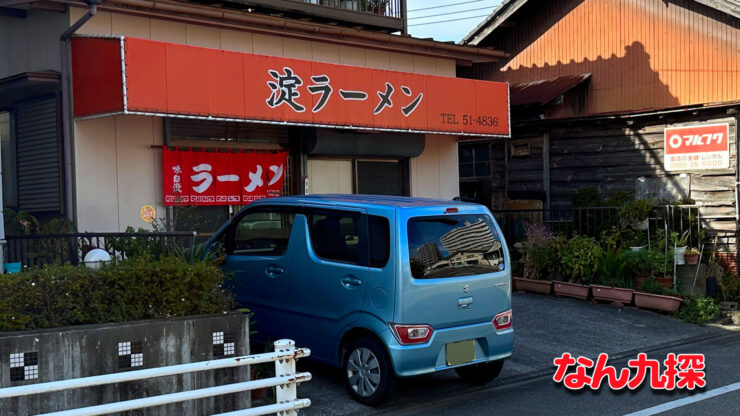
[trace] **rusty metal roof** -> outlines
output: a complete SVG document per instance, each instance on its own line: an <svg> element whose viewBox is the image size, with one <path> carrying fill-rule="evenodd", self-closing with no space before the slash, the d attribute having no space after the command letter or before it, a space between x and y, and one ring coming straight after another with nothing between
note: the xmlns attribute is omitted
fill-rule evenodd
<svg viewBox="0 0 740 416"><path fill-rule="evenodd" d="M490 15L474 28L462 39L461 44L477 45L486 38L505 21L515 14L520 8L531 0L503 0L499 6L494 9ZM740 0L694 0L695 2L720 11L736 18L740 19Z"/></svg>
<svg viewBox="0 0 740 416"><path fill-rule="evenodd" d="M539 80L514 84L510 84L510 104L512 107L536 104L544 105L550 102L566 92L576 87L590 78L591 74L586 74L562 76L554 79Z"/></svg>

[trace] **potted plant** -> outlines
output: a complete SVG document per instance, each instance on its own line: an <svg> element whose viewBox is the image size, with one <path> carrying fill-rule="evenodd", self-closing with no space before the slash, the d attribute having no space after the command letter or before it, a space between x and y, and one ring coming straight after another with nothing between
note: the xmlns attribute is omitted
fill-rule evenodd
<svg viewBox="0 0 740 416"><path fill-rule="evenodd" d="M601 255L602 250L594 238L576 235L566 242L560 255L561 265L564 275L568 277L569 281L555 282L555 293L558 295L572 297L584 300L588 298L590 290L590 286L588 286L596 272L598 267L598 260Z"/></svg>
<svg viewBox="0 0 740 416"><path fill-rule="evenodd" d="M648 226L648 216L653 208L653 203L651 200L643 199L639 199L634 201L630 201L626 203L621 207L619 215L620 216L620 220L625 228L628 224L632 229L642 231L647 230Z"/></svg>
<svg viewBox="0 0 740 416"><path fill-rule="evenodd" d="M656 279L652 277L645 280L642 284L639 291L635 291L634 296L635 306L642 308L657 310L673 313L677 311L683 300L678 297L666 295L667 292Z"/></svg>
<svg viewBox="0 0 740 416"><path fill-rule="evenodd" d="M635 283L635 287L639 287L640 282L643 281L650 276L649 256L647 250L633 251L635 250L624 250L620 256L625 265L625 270L634 281Z"/></svg>
<svg viewBox="0 0 740 416"><path fill-rule="evenodd" d="M643 250L647 247L647 239L645 234L640 231L626 230L624 236L627 243L632 251L636 251Z"/></svg>
<svg viewBox="0 0 740 416"><path fill-rule="evenodd" d="M621 304L628 304L632 303L633 291L631 288L625 288L626 284L625 273L626 264L622 261L620 252L616 251L606 251L598 260L597 272L595 281L597 284L591 284L593 299L609 301Z"/></svg>
<svg viewBox="0 0 740 416"><path fill-rule="evenodd" d="M688 241L689 235L689 230L687 230L679 236L679 234L675 232L671 232L671 239L674 244L674 260L676 265L681 265L685 264L684 254L687 248Z"/></svg>
<svg viewBox="0 0 740 416"><path fill-rule="evenodd" d="M686 264L691 265L696 265L698 262L699 254L700 254L699 250L695 247L692 247L685 250L684 255L684 259Z"/></svg>
<svg viewBox="0 0 740 416"><path fill-rule="evenodd" d="M670 289L673 285L673 277L667 273L669 269L668 260L672 257L671 253L659 248L653 248L647 251L648 255L647 257L649 270L649 275L655 278L655 279L664 289Z"/></svg>
<svg viewBox="0 0 740 416"><path fill-rule="evenodd" d="M550 294L552 290L552 281L547 279L553 267L553 260L555 259L554 250L555 238L545 226L541 224L526 223L525 226L525 232L526 240L522 245L524 264L524 274L523 278L515 277L513 278L516 289L535 293Z"/></svg>
<svg viewBox="0 0 740 416"><path fill-rule="evenodd" d="M722 301L720 302L720 306L723 311L734 311L738 310L738 303L737 301L740 297L738 294L738 276L734 274L723 274L717 281L722 297Z"/></svg>
<svg viewBox="0 0 740 416"><path fill-rule="evenodd" d="M385 15L388 2L388 0L360 0L360 7L362 11L371 11L376 14Z"/></svg>

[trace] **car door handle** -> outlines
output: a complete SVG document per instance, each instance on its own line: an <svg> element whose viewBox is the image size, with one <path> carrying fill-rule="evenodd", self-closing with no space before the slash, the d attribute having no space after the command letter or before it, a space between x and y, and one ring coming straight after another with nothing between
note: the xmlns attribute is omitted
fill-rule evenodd
<svg viewBox="0 0 740 416"><path fill-rule="evenodd" d="M266 274L270 277L275 277L283 273L284 273L284 269L280 266L275 264L271 264L266 267Z"/></svg>
<svg viewBox="0 0 740 416"><path fill-rule="evenodd" d="M362 282L361 280L353 276L345 276L345 277L341 279L342 284L347 288L351 288L359 286L363 283Z"/></svg>

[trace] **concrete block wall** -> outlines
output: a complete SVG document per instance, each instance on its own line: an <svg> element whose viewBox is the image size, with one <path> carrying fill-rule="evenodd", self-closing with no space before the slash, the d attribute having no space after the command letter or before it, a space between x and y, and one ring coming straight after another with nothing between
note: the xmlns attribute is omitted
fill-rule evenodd
<svg viewBox="0 0 740 416"><path fill-rule="evenodd" d="M143 369L245 355L249 355L248 318L242 314L224 314L99 325L89 325L46 330L0 333L0 388ZM0 400L0 416L18 416L51 412L238 382L249 380L249 368L243 367L199 372L153 379ZM180 403L132 412L137 415L192 415L211 414L246 408L251 405L249 392Z"/></svg>

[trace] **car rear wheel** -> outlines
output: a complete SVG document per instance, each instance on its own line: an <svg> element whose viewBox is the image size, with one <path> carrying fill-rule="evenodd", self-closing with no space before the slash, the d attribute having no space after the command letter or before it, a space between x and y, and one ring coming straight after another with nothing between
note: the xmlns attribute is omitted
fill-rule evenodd
<svg viewBox="0 0 740 416"><path fill-rule="evenodd" d="M460 378L469 383L480 385L490 382L498 376L503 367L503 360L475 364L456 368L455 370Z"/></svg>
<svg viewBox="0 0 740 416"><path fill-rule="evenodd" d="M346 346L343 361L343 367L345 378L345 384L353 399L368 406L375 406L381 403L389 397L396 388L396 380L388 354L384 346L376 339L369 337L362 337L349 342Z"/></svg>

